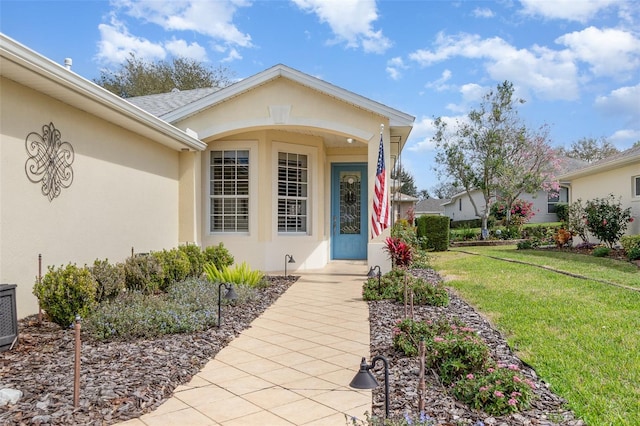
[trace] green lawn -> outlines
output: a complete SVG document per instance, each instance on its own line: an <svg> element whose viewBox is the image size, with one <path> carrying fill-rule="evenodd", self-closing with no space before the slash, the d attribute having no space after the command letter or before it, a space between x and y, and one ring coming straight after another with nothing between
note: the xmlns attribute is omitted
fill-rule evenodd
<svg viewBox="0 0 640 426"><path fill-rule="evenodd" d="M461 296L487 317L506 335L509 342L520 358L532 365L540 376L551 385L553 391L567 399L571 408L590 425L640 425L640 292L600 283L596 281L575 278L535 267L452 251L444 253L435 253L433 261L434 268L450 279L446 284L456 289ZM640 273L620 266L621 262L599 259L593 263L589 257L569 254L558 258L542 256L533 251L516 251L514 247L472 247L475 253L526 261L625 285L639 287Z"/></svg>

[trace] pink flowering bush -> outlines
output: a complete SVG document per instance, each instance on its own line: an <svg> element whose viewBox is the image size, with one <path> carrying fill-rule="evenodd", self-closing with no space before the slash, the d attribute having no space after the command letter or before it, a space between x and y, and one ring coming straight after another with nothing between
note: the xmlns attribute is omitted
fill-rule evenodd
<svg viewBox="0 0 640 426"><path fill-rule="evenodd" d="M421 339L425 341L427 365L434 369L439 375L442 382L448 384L475 371L483 369L488 363L490 359L489 349L485 342L480 339L474 329L467 327L462 324L450 323L445 320L434 322L419 322L408 319L399 322L394 331L393 341L395 347L410 356L418 356L418 344Z"/></svg>
<svg viewBox="0 0 640 426"><path fill-rule="evenodd" d="M490 367L484 370L468 375L454 384L452 388L453 395L459 400L466 403L472 408L479 409L491 415L502 415L521 411L528 408L534 395L533 391L536 387L534 382L522 375L518 366L514 365L499 365Z"/></svg>
<svg viewBox="0 0 640 426"><path fill-rule="evenodd" d="M528 222L535 214L533 207L533 203L520 199L516 199L512 204L510 210L510 221L505 225L511 225L520 226ZM506 202L502 200L499 200L491 205L491 214L498 220L507 220L507 209L508 207Z"/></svg>

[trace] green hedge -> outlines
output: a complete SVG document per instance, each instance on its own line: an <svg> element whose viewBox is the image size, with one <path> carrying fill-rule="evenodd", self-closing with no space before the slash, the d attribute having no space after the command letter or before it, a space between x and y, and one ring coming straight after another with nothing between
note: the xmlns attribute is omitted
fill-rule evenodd
<svg viewBox="0 0 640 426"><path fill-rule="evenodd" d="M418 237L427 237L427 247L435 251L446 251L449 247L449 227L450 221L448 217L444 216L438 216L422 215L417 220L417 231Z"/></svg>

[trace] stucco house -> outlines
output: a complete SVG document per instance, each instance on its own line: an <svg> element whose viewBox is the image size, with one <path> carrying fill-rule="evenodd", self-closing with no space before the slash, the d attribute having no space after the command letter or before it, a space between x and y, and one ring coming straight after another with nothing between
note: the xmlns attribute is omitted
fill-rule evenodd
<svg viewBox="0 0 640 426"><path fill-rule="evenodd" d="M565 174L584 167L587 163L583 161L568 157L561 158L561 171L557 177L559 186L558 191L551 191L539 190L536 194L526 193L521 194L518 198L525 201L532 203L532 208L535 214L529 221L529 223L545 223L558 221L555 208L558 203L568 203L570 199L570 187L569 183L565 178ZM464 191L454 195L451 199L444 203L444 214L449 217L452 221L458 221L478 219L468 194ZM472 190L471 195L478 208L479 212L483 212L485 203L483 193L479 190ZM495 200L495 195L491 200Z"/></svg>
<svg viewBox="0 0 640 426"><path fill-rule="evenodd" d="M640 146L636 146L629 149L576 170L560 175L561 180L567 182L570 189L570 203L580 199L584 202L588 200L608 197L610 193L619 198L623 208L631 208L631 215L635 220L627 227L626 235L640 234Z"/></svg>
<svg viewBox="0 0 640 426"><path fill-rule="evenodd" d="M392 219L392 223L394 223L400 219L407 219L412 208L415 214L415 206L419 199L415 197L402 193L398 191L399 192L394 192L391 196L391 204L393 207Z"/></svg>
<svg viewBox="0 0 640 426"><path fill-rule="evenodd" d="M383 246L390 229L371 240L370 227L379 144L383 142L387 175L394 166L389 159L398 158L413 126L415 117L280 64L222 89L203 89L124 100L0 33L1 111L0 175L0 282L17 284L18 313L21 318L37 311L37 302L31 292L38 269L38 255L42 253L43 265L90 264L96 259L123 260L133 251L150 252L193 242L203 247L223 242L236 259L266 272L283 270L286 253L294 256L296 262L289 270L321 268L333 259L358 259L390 268Z"/></svg>

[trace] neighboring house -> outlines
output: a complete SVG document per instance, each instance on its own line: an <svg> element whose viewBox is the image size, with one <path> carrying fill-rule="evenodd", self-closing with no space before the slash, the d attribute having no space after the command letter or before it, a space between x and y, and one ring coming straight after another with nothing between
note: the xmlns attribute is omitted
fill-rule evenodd
<svg viewBox="0 0 640 426"><path fill-rule="evenodd" d="M405 194L398 192L391 194L391 204L393 212L392 217L392 223L394 223L400 219L408 219L409 211L413 208L415 213L415 206L419 199L415 197Z"/></svg>
<svg viewBox="0 0 640 426"><path fill-rule="evenodd" d="M570 189L570 203L580 199L584 202L598 198L604 198L612 194L620 199L623 208L631 208L631 215L635 220L629 224L626 234L632 235L640 233L640 145L601 160L579 169L561 175L560 179L569 183Z"/></svg>
<svg viewBox="0 0 640 426"><path fill-rule="evenodd" d="M36 298L31 294L38 267L38 255L42 253L43 265L90 264L96 259L122 261L133 252L145 252L172 248L187 242L205 247L223 242L238 262L247 261L252 268L267 272L283 270L286 253L295 257L291 270L319 269L334 259L359 259L390 269L383 247L390 230L371 240L370 225L381 125L388 176L391 156L398 157L412 129L414 117L280 64L223 89L201 89L124 100L0 33L1 86L0 201L0 283L16 283L19 317L37 312Z"/></svg>
<svg viewBox="0 0 640 426"><path fill-rule="evenodd" d="M421 200L416 204L415 209L415 213L416 217L423 215L445 215L445 209L444 204L449 203L452 199L443 199L430 198Z"/></svg>
<svg viewBox="0 0 640 426"><path fill-rule="evenodd" d="M557 203L569 203L569 185L561 174L558 179L559 185L558 191L548 191L540 190L536 194L524 193L517 198L532 203L532 208L535 214L528 223L545 223L559 221L555 212ZM476 214L468 194L464 191L453 196L448 202L444 203L445 214L453 221L480 219ZM585 162L571 158L567 157L562 158L561 173L567 173L585 166ZM478 212L482 213L485 205L483 193L479 190L472 190L471 195L478 208ZM492 203L496 198L492 197Z"/></svg>

